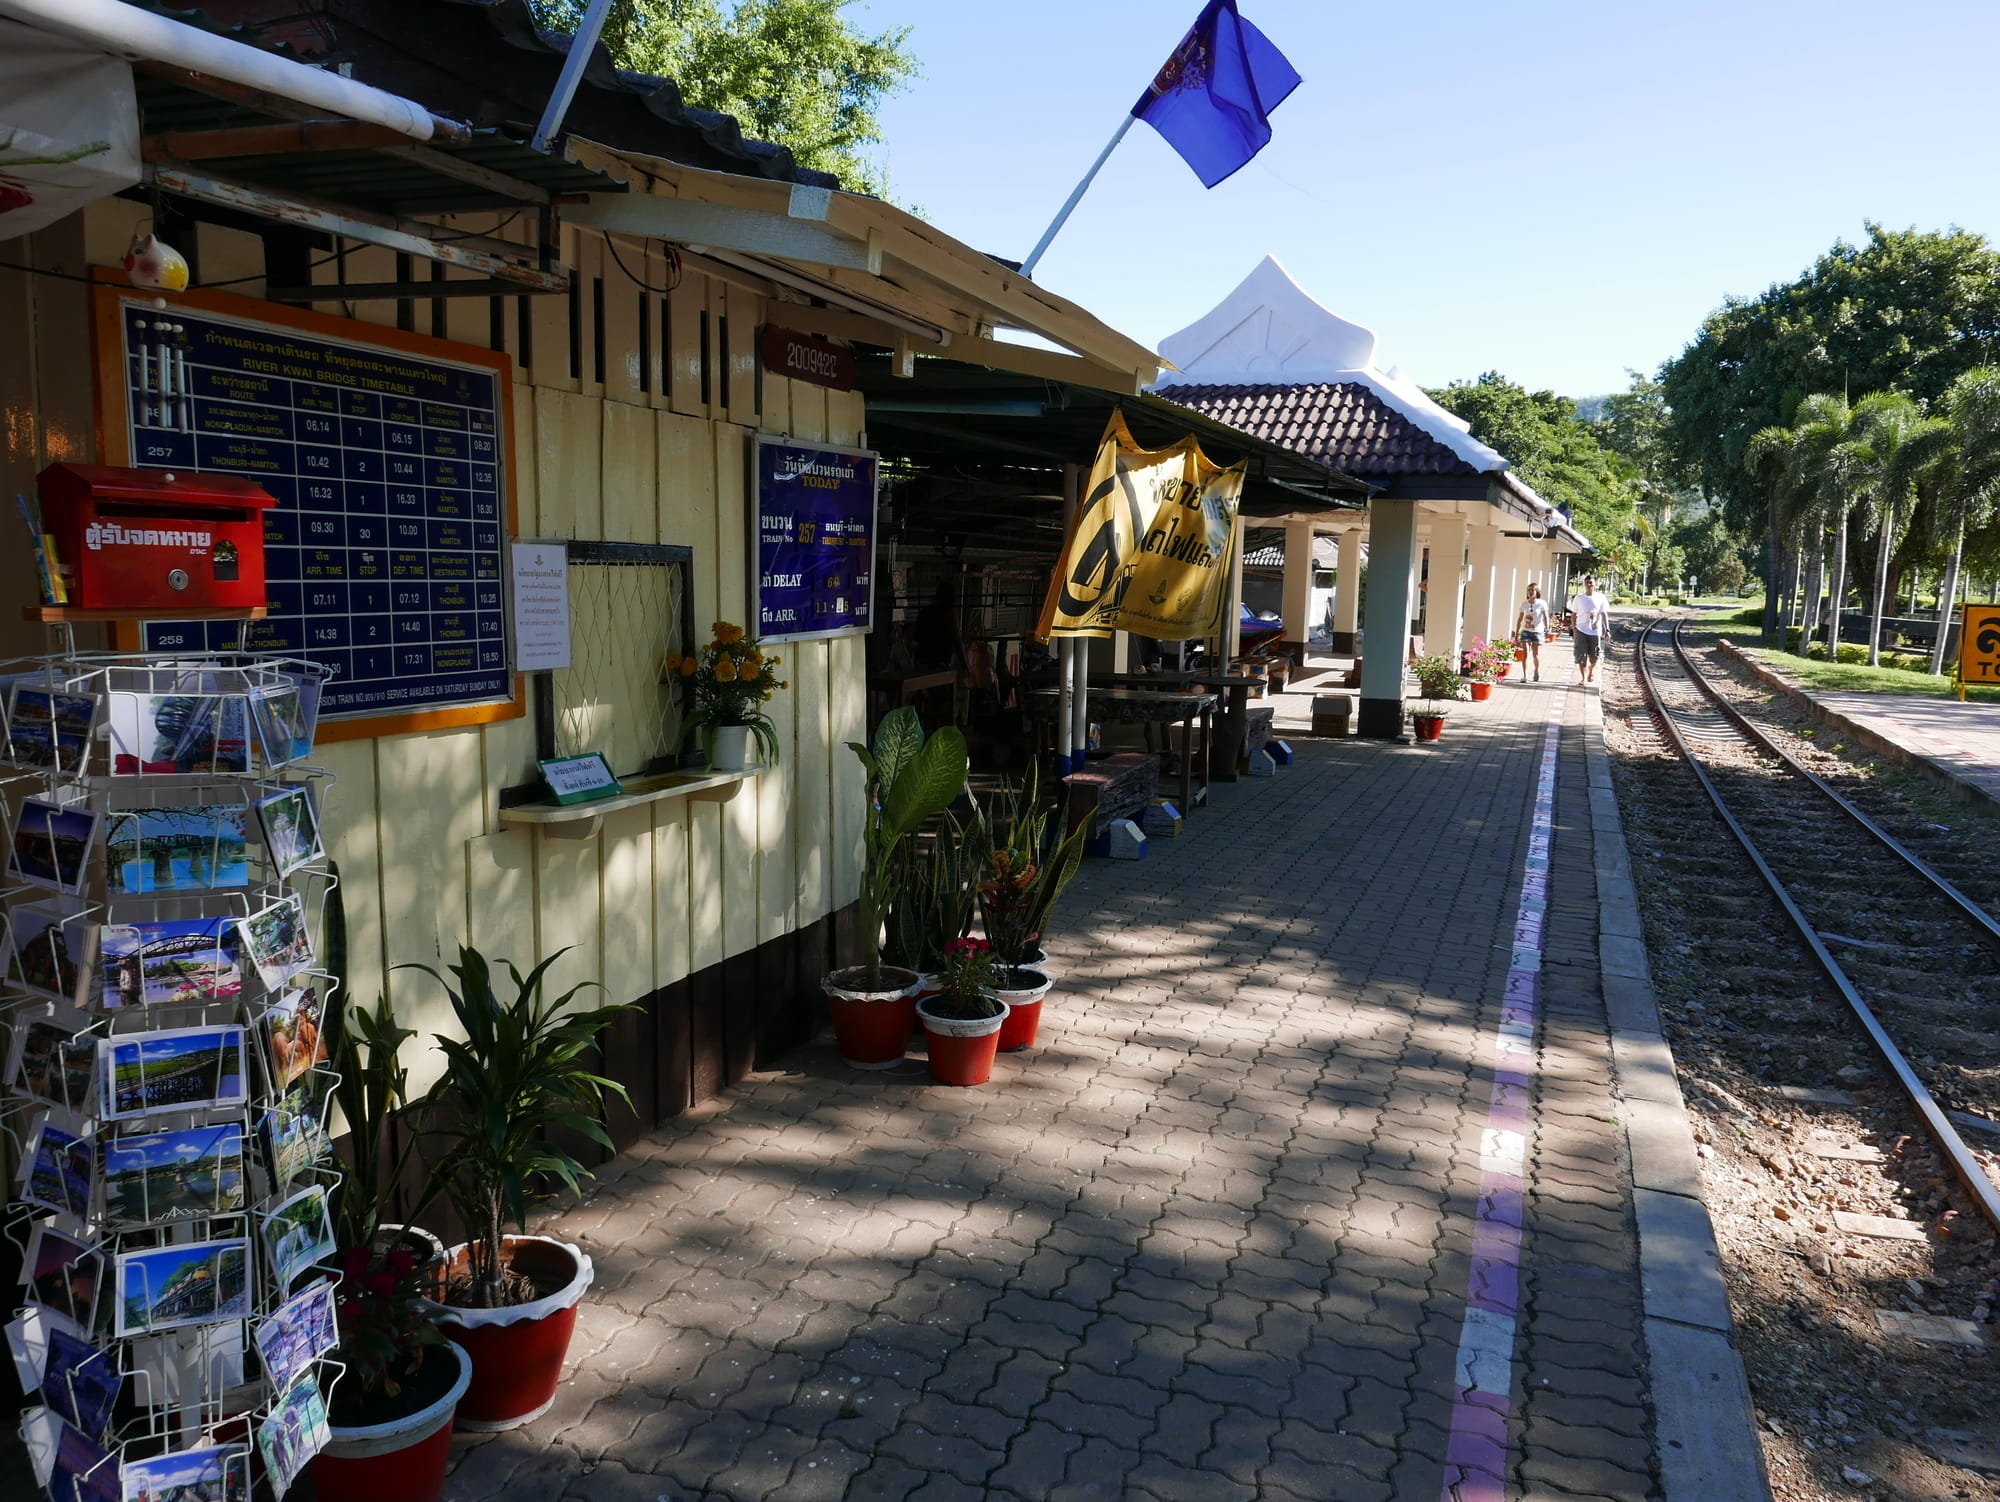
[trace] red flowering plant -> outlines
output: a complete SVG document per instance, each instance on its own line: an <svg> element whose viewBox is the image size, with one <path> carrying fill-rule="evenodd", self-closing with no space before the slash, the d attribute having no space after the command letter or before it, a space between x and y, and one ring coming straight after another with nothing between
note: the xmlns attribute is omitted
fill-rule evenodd
<svg viewBox="0 0 2000 1502"><path fill-rule="evenodd" d="M424 1265L405 1245L391 1244L385 1250L353 1245L345 1251L335 1295L340 1360L347 1366L346 1378L361 1390L353 1396L364 1402L375 1392L392 1399L398 1396L402 1384L422 1363L424 1347L441 1344L446 1336L430 1318L426 1296L434 1291L435 1270Z"/></svg>
<svg viewBox="0 0 2000 1502"><path fill-rule="evenodd" d="M431 1257L412 1250L425 1244L389 1219L415 1155L416 1134L397 1117L408 1106L407 1071L398 1058L401 1046L417 1034L399 1025L386 995L372 1012L352 1004L342 1009L331 1059L337 1074L332 1093L348 1132L341 1150L344 1177L333 1196L333 1227L341 1258L335 1301L339 1360L347 1370L328 1396L336 1422L350 1423L383 1400L396 1400L404 1382L422 1366L426 1348L443 1343L443 1332L432 1323L423 1299L435 1291L436 1270ZM420 1214L438 1191L432 1187L408 1213Z"/></svg>
<svg viewBox="0 0 2000 1502"><path fill-rule="evenodd" d="M977 1020L1001 1015L1002 1008L996 990L998 977L995 953L987 940L965 937L953 940L945 946L944 966L935 976L941 990L922 1005L935 1016L955 1020Z"/></svg>

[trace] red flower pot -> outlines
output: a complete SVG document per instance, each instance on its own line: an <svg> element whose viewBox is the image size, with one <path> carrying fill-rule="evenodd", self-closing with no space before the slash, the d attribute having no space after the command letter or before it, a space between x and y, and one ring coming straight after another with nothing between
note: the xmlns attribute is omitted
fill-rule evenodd
<svg viewBox="0 0 2000 1502"><path fill-rule="evenodd" d="M918 1014L924 1023L931 1075L937 1083L958 1086L976 1086L989 1080L1006 1014L1004 1004L999 1014L989 1018L966 1020L935 1016L929 1011L927 1003L918 1006Z"/></svg>
<svg viewBox="0 0 2000 1502"><path fill-rule="evenodd" d="M366 1426L331 1426L331 1441L309 1464L319 1502L439 1502L445 1478L454 1414L472 1378L472 1363L460 1345L446 1341L426 1361L444 1359L454 1362L454 1378L445 1395L404 1417Z"/></svg>
<svg viewBox="0 0 2000 1502"><path fill-rule="evenodd" d="M876 979L871 981L864 966L832 972L823 981L838 1050L846 1064L863 1069L887 1069L899 1064L905 1055L915 1018L916 996L922 979L916 972L889 966L881 967Z"/></svg>
<svg viewBox="0 0 2000 1502"><path fill-rule="evenodd" d="M1043 972L1026 968L1015 971L1009 978L1009 984L999 988L997 994L1009 1009L998 1034L997 1051L1012 1052L1031 1047L1035 1042L1043 1001L1052 987L1052 980Z"/></svg>
<svg viewBox="0 0 2000 1502"><path fill-rule="evenodd" d="M504 1236L502 1253L511 1269L530 1274L543 1283L560 1282L557 1291L528 1303L497 1309L477 1309L448 1304L433 1305L433 1316L472 1359L472 1378L458 1409L457 1424L468 1430L502 1430L522 1425L541 1415L552 1404L576 1318L576 1306L593 1279L592 1260L577 1247L541 1236ZM462 1244L447 1254L446 1281L465 1275L470 1247Z"/></svg>
<svg viewBox="0 0 2000 1502"><path fill-rule="evenodd" d="M1490 699L1494 689L1494 683L1474 680L1469 685L1471 698L1475 703Z"/></svg>
<svg viewBox="0 0 2000 1502"><path fill-rule="evenodd" d="M1428 714L1419 712L1412 716L1417 741L1435 741L1440 740L1446 716Z"/></svg>

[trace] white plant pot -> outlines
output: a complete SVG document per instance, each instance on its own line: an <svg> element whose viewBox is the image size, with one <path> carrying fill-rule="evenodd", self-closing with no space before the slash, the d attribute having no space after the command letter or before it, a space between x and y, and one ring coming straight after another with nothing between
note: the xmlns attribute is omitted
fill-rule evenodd
<svg viewBox="0 0 2000 1502"><path fill-rule="evenodd" d="M745 771L749 764L750 727L741 725L714 726L710 731L709 758L711 769L717 771Z"/></svg>

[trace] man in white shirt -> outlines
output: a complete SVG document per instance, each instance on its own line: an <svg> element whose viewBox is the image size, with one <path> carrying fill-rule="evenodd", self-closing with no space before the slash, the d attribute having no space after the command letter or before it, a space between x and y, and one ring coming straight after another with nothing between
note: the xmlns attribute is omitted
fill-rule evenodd
<svg viewBox="0 0 2000 1502"><path fill-rule="evenodd" d="M1586 576L1583 582L1583 592L1571 600L1569 608L1573 618L1575 657L1582 684L1593 684L1601 652L1601 639L1608 622L1608 607L1602 596L1597 593L1594 577Z"/></svg>

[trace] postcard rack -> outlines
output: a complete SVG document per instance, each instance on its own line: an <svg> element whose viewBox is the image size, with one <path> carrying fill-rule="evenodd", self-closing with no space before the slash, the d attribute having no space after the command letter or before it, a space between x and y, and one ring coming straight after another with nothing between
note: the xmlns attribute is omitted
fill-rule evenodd
<svg viewBox="0 0 2000 1502"><path fill-rule="evenodd" d="M23 1288L4 1305L9 1349L30 1404L20 1426L39 1480L58 1498L196 1496L246 1502L258 1480L280 1495L327 1437L323 1390L336 1377L329 1198L340 1182L326 1140L331 1074L321 1027L341 986L314 951L336 880L318 832L331 776L309 762L326 669L300 659L245 653L84 653L72 651L0 665L0 818L7 849L0 875L0 1129L21 1169L0 1228L23 1252Z"/></svg>

